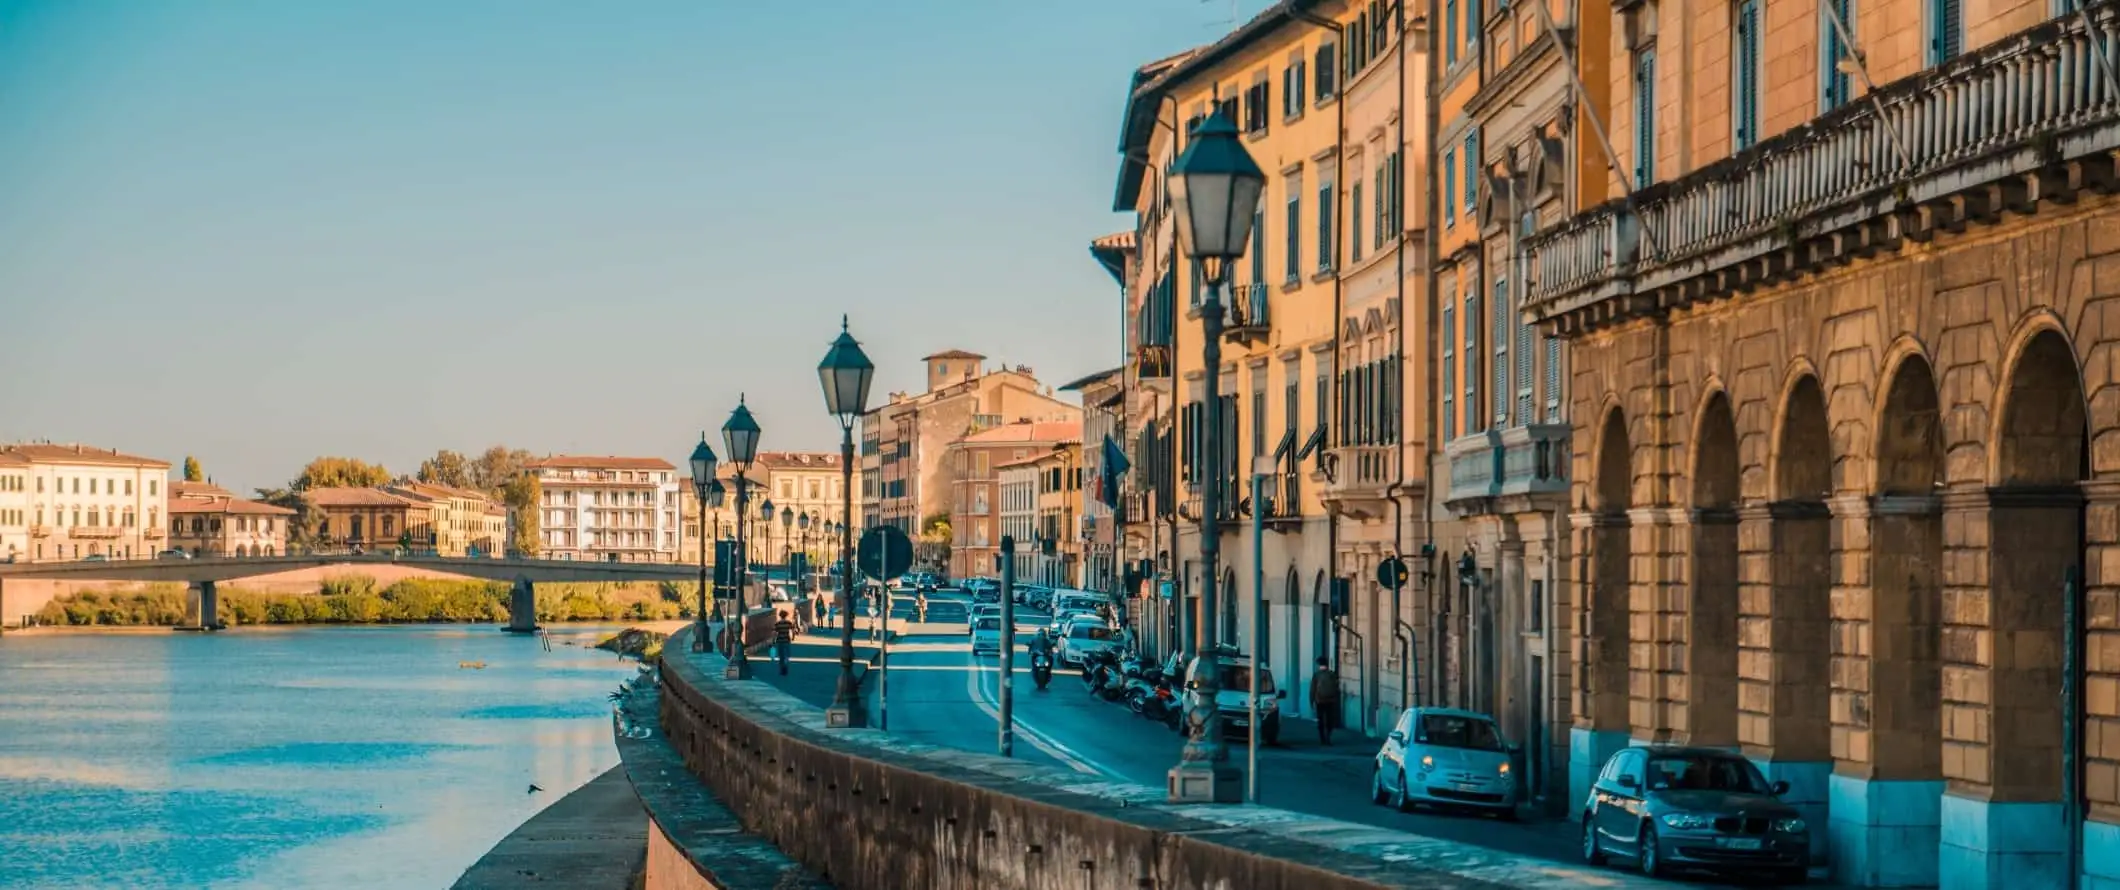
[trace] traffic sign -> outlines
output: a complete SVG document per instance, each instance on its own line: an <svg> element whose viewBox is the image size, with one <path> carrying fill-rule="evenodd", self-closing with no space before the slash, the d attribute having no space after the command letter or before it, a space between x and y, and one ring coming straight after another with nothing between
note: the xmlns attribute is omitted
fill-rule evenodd
<svg viewBox="0 0 2120 890"><path fill-rule="evenodd" d="M857 549L857 560L860 571L870 579L887 583L905 574L911 567L913 551L910 539L903 531L894 526L875 526L863 533Z"/></svg>
<svg viewBox="0 0 2120 890"><path fill-rule="evenodd" d="M1408 571L1403 560L1397 557L1388 557L1380 562L1377 568L1377 582L1385 588L1394 591L1403 588L1408 578Z"/></svg>

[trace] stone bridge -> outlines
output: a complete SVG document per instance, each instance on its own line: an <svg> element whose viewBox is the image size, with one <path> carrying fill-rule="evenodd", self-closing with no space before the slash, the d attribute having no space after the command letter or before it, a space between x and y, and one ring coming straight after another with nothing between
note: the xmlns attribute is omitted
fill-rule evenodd
<svg viewBox="0 0 2120 890"><path fill-rule="evenodd" d="M540 583L697 580L699 568L687 564L607 562L536 559L490 559L380 553L372 554L320 554L235 558L159 559L90 562L84 561L0 565L0 615L5 613L8 580L114 581L184 583L193 590L202 629L219 628L216 585L221 582L307 569L338 567L355 573L368 566L392 566L512 583L509 631L528 632L535 629L535 584Z"/></svg>

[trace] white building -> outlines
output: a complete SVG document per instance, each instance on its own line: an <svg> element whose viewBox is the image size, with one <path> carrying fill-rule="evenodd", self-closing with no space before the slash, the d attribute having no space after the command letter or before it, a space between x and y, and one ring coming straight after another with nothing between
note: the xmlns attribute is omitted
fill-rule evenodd
<svg viewBox="0 0 2120 890"><path fill-rule="evenodd" d="M1036 575L1036 546L1035 541L1040 469L1038 465L1041 455L1036 455L996 467L1000 504L999 515L1001 536L1013 536L1014 550L1013 562L1018 583L1032 583Z"/></svg>
<svg viewBox="0 0 2120 890"><path fill-rule="evenodd" d="M0 446L0 560L39 561L75 560L98 554L112 559L151 558L167 540L163 519L169 462L76 444L25 443Z"/></svg>
<svg viewBox="0 0 2120 890"><path fill-rule="evenodd" d="M681 488L674 465L659 458L557 455L529 462L525 470L536 474L542 486L542 556L553 559L632 562L674 562L677 555Z"/></svg>

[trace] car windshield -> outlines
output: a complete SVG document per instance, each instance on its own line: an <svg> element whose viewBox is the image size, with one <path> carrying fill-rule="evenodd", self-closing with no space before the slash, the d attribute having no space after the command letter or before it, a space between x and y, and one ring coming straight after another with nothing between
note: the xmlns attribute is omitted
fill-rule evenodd
<svg viewBox="0 0 2120 890"><path fill-rule="evenodd" d="M1648 761L1646 772L1647 790L1696 790L1756 794L1768 794L1768 787L1755 766L1745 759L1704 754L1656 756Z"/></svg>
<svg viewBox="0 0 2120 890"><path fill-rule="evenodd" d="M1248 692L1251 681L1251 670L1249 665L1233 664L1224 664L1222 670L1222 689L1243 693ZM1261 672L1259 679L1259 693L1264 694L1272 694L1275 690L1270 669Z"/></svg>
<svg viewBox="0 0 2120 890"><path fill-rule="evenodd" d="M1100 640L1108 640L1111 636L1111 630L1107 627L1098 625L1076 624L1069 629L1069 636L1077 639Z"/></svg>
<svg viewBox="0 0 2120 890"><path fill-rule="evenodd" d="M1094 611L1097 605L1095 600L1084 597L1063 597L1061 601L1063 608L1082 611Z"/></svg>
<svg viewBox="0 0 2120 890"><path fill-rule="evenodd" d="M1421 717L1416 737L1416 743L1432 746L1485 751L1500 751L1504 749L1501 737L1492 721L1482 718L1458 715L1426 714Z"/></svg>

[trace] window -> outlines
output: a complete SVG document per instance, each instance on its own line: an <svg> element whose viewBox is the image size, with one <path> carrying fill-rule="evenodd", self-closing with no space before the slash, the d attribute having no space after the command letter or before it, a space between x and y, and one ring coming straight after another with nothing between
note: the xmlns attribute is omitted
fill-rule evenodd
<svg viewBox="0 0 2120 890"><path fill-rule="evenodd" d="M1476 208L1479 161L1479 131L1473 130L1467 133L1464 142L1464 177L1463 204L1469 222Z"/></svg>
<svg viewBox="0 0 2120 890"><path fill-rule="evenodd" d="M1490 302L1492 319L1490 338L1493 354L1493 365L1490 371L1492 379L1492 413L1495 427L1507 427L1509 402L1505 395L1508 391L1509 374L1508 359L1511 338L1508 333L1511 320L1506 295L1506 281L1498 276L1495 282L1493 298Z"/></svg>
<svg viewBox="0 0 2120 890"><path fill-rule="evenodd" d="M1455 377L1455 329L1453 300L1447 300L1442 309L1440 341L1442 346L1441 399L1441 438L1447 440L1456 436L1456 426L1454 409Z"/></svg>
<svg viewBox="0 0 2120 890"><path fill-rule="evenodd" d="M1263 285L1267 278L1265 253L1266 245L1265 220L1263 209L1255 209L1250 248L1250 282L1256 285ZM1247 317L1256 310L1246 306Z"/></svg>
<svg viewBox="0 0 2120 890"><path fill-rule="evenodd" d="M1289 61L1283 72L1283 118L1289 120L1301 117L1305 108L1305 100L1308 95L1306 80L1306 60L1299 56Z"/></svg>
<svg viewBox="0 0 2120 890"><path fill-rule="evenodd" d="M1550 423L1562 422L1561 405L1562 375L1561 342L1558 337L1546 337L1545 342L1545 422Z"/></svg>
<svg viewBox="0 0 2120 890"><path fill-rule="evenodd" d="M1248 134L1257 135L1267 133L1269 117L1270 87L1269 81L1261 79L1249 86L1244 95L1243 111L1244 131Z"/></svg>
<svg viewBox="0 0 2120 890"><path fill-rule="evenodd" d="M1824 7L1828 14L1821 16L1821 57L1820 61L1821 111L1830 111L1847 103L1851 94L1850 76L1841 68L1841 60L1847 56L1846 44L1842 42L1840 27L1844 25L1849 36L1853 36L1852 0L1826 0Z"/></svg>
<svg viewBox="0 0 2120 890"><path fill-rule="evenodd" d="M1939 65L1962 53L1963 39L1963 25L1961 0L1928 0L1928 19L1926 23L1928 34L1927 60L1930 65ZM1748 0L1756 5L1758 0Z"/></svg>
<svg viewBox="0 0 2120 890"><path fill-rule="evenodd" d="M1335 217L1334 212L1335 184L1331 178L1322 178L1318 188L1317 229L1317 269L1324 272L1333 268L1335 254L1334 235Z"/></svg>
<svg viewBox="0 0 2120 890"><path fill-rule="evenodd" d="M1350 262L1359 263L1362 258L1362 224L1363 206L1362 187L1358 168L1355 172L1355 181L1350 188Z"/></svg>
<svg viewBox="0 0 2120 890"><path fill-rule="evenodd" d="M1465 362L1463 410L1465 421L1465 431L1467 435L1481 431L1479 407L1479 376L1476 370L1476 358L1479 348L1479 292L1476 282L1467 287L1463 314L1464 336L1464 347L1462 353Z"/></svg>
<svg viewBox="0 0 2120 890"><path fill-rule="evenodd" d="M1457 172L1455 149L1445 150L1443 163L1444 185L1441 198L1446 227L1454 224L1455 216L1456 176Z"/></svg>
<svg viewBox="0 0 2120 890"><path fill-rule="evenodd" d="M1446 0L1444 18L1444 39L1446 68L1457 64L1459 54L1459 29L1457 0Z"/></svg>
<svg viewBox="0 0 2120 890"><path fill-rule="evenodd" d="M1300 174L1286 178L1286 187L1284 254L1284 280L1291 285L1300 281L1300 236L1302 225L1300 198L1302 191Z"/></svg>
<svg viewBox="0 0 2120 890"><path fill-rule="evenodd" d="M1733 50L1732 101L1734 149L1743 150L1759 142L1762 18L1761 9L1762 0L1743 0L1738 4L1735 25L1736 45ZM1940 3L1955 3L1957 0L1931 0Z"/></svg>
<svg viewBox="0 0 2120 890"><path fill-rule="evenodd" d="M1389 202L1386 159L1379 159L1373 173L1374 210L1373 215L1374 226L1373 247L1377 250L1383 250L1388 222L1386 209Z"/></svg>
<svg viewBox="0 0 2120 890"><path fill-rule="evenodd" d="M133 491L134 487L133 480L127 479L124 483L124 494L130 496L134 493Z"/></svg>
<svg viewBox="0 0 2120 890"><path fill-rule="evenodd" d="M1316 434L1320 439L1320 458L1325 447L1329 447L1330 438L1326 436L1330 413L1331 389L1328 364L1321 355L1318 365L1314 386Z"/></svg>
<svg viewBox="0 0 2120 890"><path fill-rule="evenodd" d="M1655 51L1652 46L1641 50L1636 59L1634 75L1635 116L1634 151L1634 178L1636 188L1648 186L1654 179L1655 127Z"/></svg>
<svg viewBox="0 0 2120 890"><path fill-rule="evenodd" d="M1321 104L1332 97L1336 91L1337 59L1336 44L1328 42L1320 45L1315 54L1316 81L1315 86L1315 101Z"/></svg>
<svg viewBox="0 0 2120 890"><path fill-rule="evenodd" d="M1533 366L1533 327L1523 323L1520 315L1513 310L1510 314L1515 336L1514 340L1517 414L1516 419L1518 425L1534 423ZM1506 301L1510 299L1505 281L1498 281L1494 290L1494 299Z"/></svg>
<svg viewBox="0 0 2120 890"><path fill-rule="evenodd" d="M1251 414L1250 418L1252 455L1255 459L1268 455L1265 432L1267 413L1267 396L1265 388L1265 370L1262 368L1254 372L1253 389L1251 396Z"/></svg>

